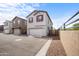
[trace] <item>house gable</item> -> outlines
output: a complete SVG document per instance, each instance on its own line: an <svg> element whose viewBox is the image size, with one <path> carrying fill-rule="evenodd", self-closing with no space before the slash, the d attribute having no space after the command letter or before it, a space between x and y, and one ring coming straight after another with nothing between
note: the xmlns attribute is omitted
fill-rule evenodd
<svg viewBox="0 0 79 59"><path fill-rule="evenodd" d="M14 17L12 21L16 20L15 19L26 20L22 18L21 18L17 16L15 18Z"/></svg>
<svg viewBox="0 0 79 59"><path fill-rule="evenodd" d="M29 14L26 18L30 17L31 15L36 16L38 13L43 12L41 13L46 13L46 14L48 17L51 23L53 24L51 19L48 14L47 11L38 10L34 10L31 14Z"/></svg>
<svg viewBox="0 0 79 59"><path fill-rule="evenodd" d="M16 16L12 21L13 28L21 28L25 27L26 23L26 20Z"/></svg>

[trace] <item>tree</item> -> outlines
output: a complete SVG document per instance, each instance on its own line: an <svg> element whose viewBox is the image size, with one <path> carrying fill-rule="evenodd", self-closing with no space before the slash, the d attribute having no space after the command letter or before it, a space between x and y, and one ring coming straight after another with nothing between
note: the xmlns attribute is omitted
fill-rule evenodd
<svg viewBox="0 0 79 59"><path fill-rule="evenodd" d="M79 30L79 23L77 23L73 25L74 29L73 27L74 30Z"/></svg>

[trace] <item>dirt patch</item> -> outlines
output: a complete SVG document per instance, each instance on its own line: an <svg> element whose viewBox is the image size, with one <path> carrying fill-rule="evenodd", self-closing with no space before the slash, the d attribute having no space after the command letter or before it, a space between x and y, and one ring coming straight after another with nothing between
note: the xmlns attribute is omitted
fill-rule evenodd
<svg viewBox="0 0 79 59"><path fill-rule="evenodd" d="M53 35L52 40L60 40L59 36L55 35L57 36L54 36Z"/></svg>
<svg viewBox="0 0 79 59"><path fill-rule="evenodd" d="M51 44L47 52L47 56L66 56L66 54L61 42L61 39L60 41L58 36L54 36Z"/></svg>

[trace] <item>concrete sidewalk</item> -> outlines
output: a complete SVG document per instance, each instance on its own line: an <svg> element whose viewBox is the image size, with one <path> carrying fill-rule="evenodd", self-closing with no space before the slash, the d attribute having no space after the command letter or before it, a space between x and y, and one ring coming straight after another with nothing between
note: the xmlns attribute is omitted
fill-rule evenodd
<svg viewBox="0 0 79 59"><path fill-rule="evenodd" d="M37 56L46 56L46 54L52 41L50 37L49 39L45 44L39 51L36 55Z"/></svg>

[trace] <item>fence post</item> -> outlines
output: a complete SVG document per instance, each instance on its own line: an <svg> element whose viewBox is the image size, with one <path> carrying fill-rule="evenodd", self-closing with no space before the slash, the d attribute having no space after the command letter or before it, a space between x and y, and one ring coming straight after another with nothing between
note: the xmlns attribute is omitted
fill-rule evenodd
<svg viewBox="0 0 79 59"><path fill-rule="evenodd" d="M65 22L64 24L64 31L65 29Z"/></svg>

